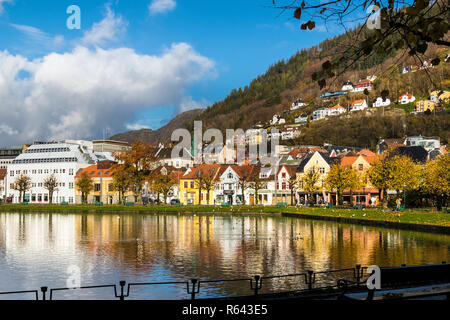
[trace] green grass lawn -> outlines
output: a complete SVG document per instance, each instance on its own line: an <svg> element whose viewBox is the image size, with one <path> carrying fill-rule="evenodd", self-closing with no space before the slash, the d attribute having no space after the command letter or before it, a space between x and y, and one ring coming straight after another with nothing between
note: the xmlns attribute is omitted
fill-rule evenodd
<svg viewBox="0 0 450 320"><path fill-rule="evenodd" d="M380 209L365 209L361 210L353 209L337 209L293 207L281 208L273 206L235 206L231 207L211 206L148 206L134 205L136 206L107 205L103 206L87 205L71 205L67 206L55 205L18 205L4 204L0 206L0 212L62 212L60 213L85 212L112 213L116 212L156 213L226 213L230 214L237 213L266 213L271 214L284 213L296 213L306 215L337 217L353 219L358 219L407 223L427 225L445 226L450 227L450 214L440 213L431 209L426 210L420 209L408 209L402 212L396 212L389 209L384 210Z"/></svg>

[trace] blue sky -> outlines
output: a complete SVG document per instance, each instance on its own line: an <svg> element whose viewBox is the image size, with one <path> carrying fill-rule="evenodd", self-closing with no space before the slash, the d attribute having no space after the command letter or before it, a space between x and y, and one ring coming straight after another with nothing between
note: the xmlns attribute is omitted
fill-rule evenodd
<svg viewBox="0 0 450 320"><path fill-rule="evenodd" d="M222 99L233 89L246 85L256 76L265 72L268 66L281 59L291 57L297 50L310 47L335 34L324 30L306 32L299 30L299 22L291 17L291 13L280 15L280 11L270 8L272 0L239 1L199 0L192 1L164 0L103 1L95 0L0 0L2 8L0 15L0 50L5 55L0 61L0 68L13 58L23 58L12 86L13 90L28 91L21 96L24 103L30 103L31 97L37 102L55 104L75 96L78 103L92 104L88 112L98 103L104 103L104 88L99 88L98 95L92 94L95 86L86 91L101 102L94 101L78 91L54 99L52 91L38 96L44 90L50 90L49 80L39 81L46 76L37 76L47 70L47 60L59 61L51 64L55 69L60 63L66 66L72 59L76 48L84 47L89 51L76 57L85 57L83 63L99 50L110 52L119 48L127 48L140 57L162 58L156 68L176 68L177 59L166 61L165 54L174 52L173 44L187 44L191 59L186 63L191 69L179 73L172 71L178 79L173 94L178 97L171 100L169 91L165 97L154 101L150 96L148 105L137 97L128 97L126 91L113 100L118 101L122 95L131 100L122 99L123 104L128 103L130 107L120 105L122 112L117 113L125 119L114 119L110 123L101 117L111 118L103 111L92 115L95 119L85 118L81 112L58 110L50 131L53 137L59 138L64 132L64 126L59 125L75 118L80 123L91 121L90 127L67 128L67 134L76 132L78 137L98 136L101 128L106 127L113 133L146 126L156 129L169 120L179 112L197 106L204 107ZM66 28L67 7L74 4L81 8L81 30L70 30ZM22 128L0 123L0 131L20 133ZM135 81L159 81L151 77L150 68L149 73L137 76ZM45 138L44 122L33 131ZM70 78L71 74L59 74L50 79L59 84L57 77ZM191 79L183 80L198 69L202 70ZM128 70L126 77L121 83L130 83ZM84 82L83 75L78 75L76 80ZM126 68L128 61L123 61L121 68ZM71 82L72 86L77 86L79 82ZM57 72L51 69L44 74ZM105 79L104 75L93 81ZM110 91L117 87L108 85ZM96 68L93 61L89 68ZM158 96L160 89L151 96ZM160 85L155 83L149 90ZM107 73L113 76L114 70ZM49 109L50 114L56 109ZM167 86L173 85L169 80Z"/></svg>

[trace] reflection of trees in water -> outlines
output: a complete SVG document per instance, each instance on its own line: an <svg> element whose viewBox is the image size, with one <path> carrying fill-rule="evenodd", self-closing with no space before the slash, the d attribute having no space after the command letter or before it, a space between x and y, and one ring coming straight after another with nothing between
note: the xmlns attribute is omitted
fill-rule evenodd
<svg viewBox="0 0 450 320"><path fill-rule="evenodd" d="M9 231L18 247L31 246L32 231L39 223L43 238L57 247L62 230L69 227L74 230L73 245L95 266L109 262L129 275L129 279L158 281L154 272L157 267L167 269L167 279L189 279L193 277L204 279L216 279L250 277L256 274L269 276L304 272L309 269L316 271L352 267L357 263L364 265L376 264L384 266L407 264L436 263L449 259L450 236L358 226L282 217L240 216L189 216L149 214L117 215L86 214L80 215L47 215L17 214L8 216L0 214L0 235ZM231 294L240 288L247 293L249 283L219 284L218 292ZM266 281L265 286L279 289L297 285L300 278L280 281ZM6 246L4 239L0 238L0 245Z"/></svg>

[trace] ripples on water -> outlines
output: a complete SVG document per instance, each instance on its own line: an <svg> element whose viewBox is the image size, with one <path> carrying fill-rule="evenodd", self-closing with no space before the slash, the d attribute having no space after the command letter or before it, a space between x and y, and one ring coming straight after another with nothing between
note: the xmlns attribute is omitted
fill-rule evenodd
<svg viewBox="0 0 450 320"><path fill-rule="evenodd" d="M45 285L51 288L66 287L68 266L77 265L81 271L81 285L117 284L121 279L130 282L149 282L184 281L193 278L209 280L216 279L249 278L256 274L264 276L299 273L309 270L317 271L352 267L356 264L390 266L435 263L450 260L450 236L400 230L376 228L294 218L271 217L150 215L14 214L0 214L0 291L35 289ZM185 285L171 285L133 288L130 299L187 299ZM249 282L234 282L225 284L203 284L199 297L250 294ZM56 292L54 299L113 299L113 289L103 289L63 292ZM302 287L303 280L299 277L287 279L264 280L263 291L284 290ZM317 275L318 284L326 284L345 274L333 276ZM18 295L15 299L25 299L33 296ZM0 295L0 299L13 298Z"/></svg>

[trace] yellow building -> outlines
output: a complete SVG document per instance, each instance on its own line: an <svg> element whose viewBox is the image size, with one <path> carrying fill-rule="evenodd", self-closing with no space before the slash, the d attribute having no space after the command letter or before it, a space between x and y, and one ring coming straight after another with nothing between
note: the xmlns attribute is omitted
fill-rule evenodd
<svg viewBox="0 0 450 320"><path fill-rule="evenodd" d="M440 90L436 90L430 93L430 100L431 100L436 103L445 102L449 102L450 100L450 91Z"/></svg>
<svg viewBox="0 0 450 320"><path fill-rule="evenodd" d="M416 103L416 105L415 112L419 112L422 113L428 111L433 112L437 104L434 102L430 100L421 100Z"/></svg>
<svg viewBox="0 0 450 320"><path fill-rule="evenodd" d="M191 204L196 205L200 204L205 205L214 203L213 197L214 183L219 176L219 172L222 166L218 164L202 164L195 168L190 169L180 178L180 202L186 205ZM208 184L211 185L209 192L206 189ZM202 184L202 189L200 195L200 184Z"/></svg>
<svg viewBox="0 0 450 320"><path fill-rule="evenodd" d="M101 202L105 204L119 204L119 192L112 190L113 177L114 171L112 167L112 162L107 161L103 162L100 162L96 165L92 165L79 171L75 177L75 186L77 182L85 172L92 180L94 185L94 188L87 197L87 202L90 204ZM82 203L82 194L77 186L75 189L75 203L80 204ZM125 202L134 202L134 197L131 191L125 194Z"/></svg>

